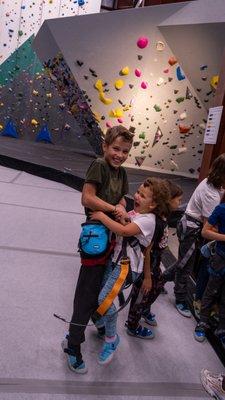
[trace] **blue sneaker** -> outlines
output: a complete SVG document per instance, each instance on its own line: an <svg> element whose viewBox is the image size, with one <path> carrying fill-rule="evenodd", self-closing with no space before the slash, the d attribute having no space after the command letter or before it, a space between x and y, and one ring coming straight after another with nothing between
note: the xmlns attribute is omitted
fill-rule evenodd
<svg viewBox="0 0 225 400"><path fill-rule="evenodd" d="M155 314L154 314L150 312L149 314L145 316L144 314L142 317L148 325L153 326L157 326L157 322L155 318Z"/></svg>
<svg viewBox="0 0 225 400"><path fill-rule="evenodd" d="M153 339L155 336L153 332L149 329L140 325L139 326L138 328L134 330L134 329L127 328L127 334L138 338L147 339Z"/></svg>
<svg viewBox="0 0 225 400"><path fill-rule="evenodd" d="M177 302L175 306L178 312L185 317L186 317L190 318L192 314L191 313L191 312L189 308L185 302Z"/></svg>
<svg viewBox="0 0 225 400"><path fill-rule="evenodd" d="M111 343L105 342L100 353L98 357L98 363L101 365L105 365L111 362L111 361L118 346L120 341L119 337L117 334L115 341Z"/></svg>
<svg viewBox="0 0 225 400"><path fill-rule="evenodd" d="M206 339L206 334L204 326L202 324L198 324L195 329L194 333L194 337L196 341L200 342L204 342Z"/></svg>
<svg viewBox="0 0 225 400"><path fill-rule="evenodd" d="M61 344L61 346L65 354L66 354L68 366L73 372L80 374L84 374L88 372L88 370L83 360L78 360L76 356L71 354L69 354L73 352L68 347L68 336L67 334Z"/></svg>

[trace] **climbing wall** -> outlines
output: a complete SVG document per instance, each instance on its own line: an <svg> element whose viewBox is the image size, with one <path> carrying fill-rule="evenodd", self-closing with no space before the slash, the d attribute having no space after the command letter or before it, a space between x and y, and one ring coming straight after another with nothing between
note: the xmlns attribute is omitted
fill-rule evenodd
<svg viewBox="0 0 225 400"><path fill-rule="evenodd" d="M50 21L42 30L35 41L35 47L42 61L51 59L51 68L54 69L54 57L51 49L55 46L63 56L64 63L81 89L86 101L104 133L108 127L119 124L123 124L135 134L134 144L128 160L128 165L138 168L153 169L181 174L185 176L198 176L203 150L203 139L208 107L212 104L218 78L218 70L214 69L214 76L211 76L211 65L214 61L209 62L209 57L199 53L189 55L195 61L196 67L194 73L199 85L192 85L192 76L186 75L185 66L168 45L166 36L161 33L158 27L166 18L178 9L178 5L169 5L165 7L151 7L144 9L128 10L115 13L107 13L83 17L77 20L65 19L62 26L60 20ZM50 31L52 36L52 43L47 44L44 38L49 35ZM199 95L199 88L204 94L204 102ZM73 37L78 40L70 40L71 32Z"/></svg>
<svg viewBox="0 0 225 400"><path fill-rule="evenodd" d="M70 16L99 12L101 0L91 0L87 1L81 0L72 2L68 0L30 1L25 0L17 1L5 1L1 5L0 11L1 15L0 56L0 132L9 122L14 124L19 138L32 141L36 140L39 131L47 124L49 135L53 143L74 146L78 149L95 150L98 154L100 150L99 144L94 143L91 147L85 138L88 134L87 130L84 135L83 129L72 115L65 107L64 100L55 86L50 79L32 48L32 43L37 32L44 20L54 18L62 18Z"/></svg>
<svg viewBox="0 0 225 400"><path fill-rule="evenodd" d="M57 18L94 13L100 12L101 0L77 0L73 1L69 0L5 0L1 1L0 14L1 18L0 51L0 64L2 63L17 49L32 35L37 33L45 19Z"/></svg>

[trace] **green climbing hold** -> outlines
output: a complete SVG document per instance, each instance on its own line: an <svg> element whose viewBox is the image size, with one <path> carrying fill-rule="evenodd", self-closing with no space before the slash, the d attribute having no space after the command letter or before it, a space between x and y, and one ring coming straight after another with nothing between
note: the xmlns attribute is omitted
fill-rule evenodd
<svg viewBox="0 0 225 400"><path fill-rule="evenodd" d="M140 140L141 139L145 139L145 132L141 132L139 135Z"/></svg>
<svg viewBox="0 0 225 400"><path fill-rule="evenodd" d="M160 112L162 110L160 106L156 104L155 103L154 108L156 112Z"/></svg>
<svg viewBox="0 0 225 400"><path fill-rule="evenodd" d="M176 101L178 104L184 101L186 99L183 97L178 97L176 100Z"/></svg>
<svg viewBox="0 0 225 400"><path fill-rule="evenodd" d="M23 35L23 31L21 30L18 31L18 36L22 37L21 36Z"/></svg>

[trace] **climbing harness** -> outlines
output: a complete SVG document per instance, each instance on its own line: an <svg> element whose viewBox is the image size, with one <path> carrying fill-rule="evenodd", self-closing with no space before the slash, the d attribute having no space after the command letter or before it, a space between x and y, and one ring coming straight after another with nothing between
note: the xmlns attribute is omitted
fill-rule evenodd
<svg viewBox="0 0 225 400"><path fill-rule="evenodd" d="M203 226L202 222L192 217L185 213L181 219L178 223L177 228L177 235L179 239L181 242L185 239L189 238L191 243L191 244L188 250L185 255L180 261L176 263L176 265L179 269L183 269L193 254L197 247L200 241L200 234Z"/></svg>

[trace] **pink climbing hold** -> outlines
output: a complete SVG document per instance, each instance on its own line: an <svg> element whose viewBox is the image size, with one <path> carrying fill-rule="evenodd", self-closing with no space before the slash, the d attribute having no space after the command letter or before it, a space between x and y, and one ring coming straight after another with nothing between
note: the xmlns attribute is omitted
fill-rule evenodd
<svg viewBox="0 0 225 400"><path fill-rule="evenodd" d="M108 128L112 128L113 124L112 126L112 123L109 121L106 122L106 127Z"/></svg>
<svg viewBox="0 0 225 400"><path fill-rule="evenodd" d="M118 118L117 121L122 124L123 123L123 119L122 118Z"/></svg>
<svg viewBox="0 0 225 400"><path fill-rule="evenodd" d="M141 84L141 88L143 89L147 89L148 87L148 83L143 81Z"/></svg>
<svg viewBox="0 0 225 400"><path fill-rule="evenodd" d="M169 69L164 69L163 73L164 72L165 73L169 73Z"/></svg>
<svg viewBox="0 0 225 400"><path fill-rule="evenodd" d="M140 69L136 68L135 71L135 75L138 77L142 76L140 75L142 74Z"/></svg>
<svg viewBox="0 0 225 400"><path fill-rule="evenodd" d="M137 42L137 46L142 49L143 49L148 46L149 41L147 37L140 37Z"/></svg>

